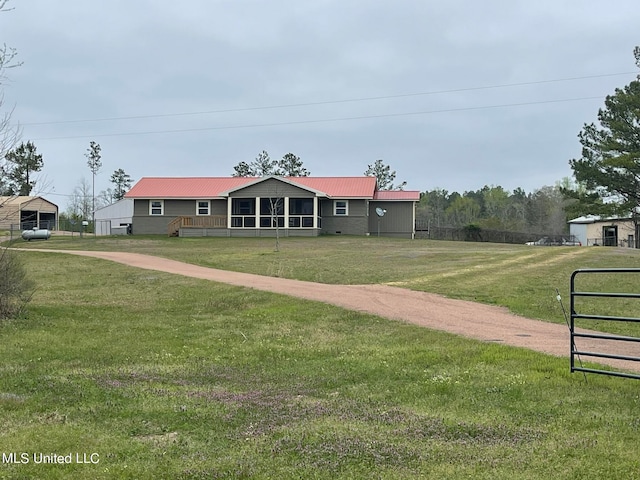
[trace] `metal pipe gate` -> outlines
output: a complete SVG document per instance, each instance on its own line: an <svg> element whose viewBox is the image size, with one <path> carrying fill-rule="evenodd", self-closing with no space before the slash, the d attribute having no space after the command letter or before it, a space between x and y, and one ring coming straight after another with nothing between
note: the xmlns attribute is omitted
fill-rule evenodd
<svg viewBox="0 0 640 480"><path fill-rule="evenodd" d="M577 350L575 338L587 338L603 340L603 342L635 342L640 343L640 337L614 335L602 333L582 333L576 332L575 321L579 319L588 320L599 320L615 322L629 322L640 323L640 317L600 315L586 314L577 312L576 305L576 297L585 297L614 298L640 299L640 293L608 293L600 292L576 291L575 286L576 277L591 274L640 274L640 268L612 268L608 269L578 269L571 274L571 281L570 308L571 314L570 323L571 373L577 371L629 378L640 379L640 374L629 373L620 371L599 370L576 365L575 358L586 357L615 359L632 362L640 362L640 356L634 356ZM640 276L638 276L638 284L640 289Z"/></svg>

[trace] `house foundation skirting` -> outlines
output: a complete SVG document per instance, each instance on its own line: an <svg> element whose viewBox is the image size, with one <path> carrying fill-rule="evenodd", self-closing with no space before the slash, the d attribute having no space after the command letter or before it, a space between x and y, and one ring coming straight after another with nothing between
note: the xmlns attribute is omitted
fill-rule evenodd
<svg viewBox="0 0 640 480"><path fill-rule="evenodd" d="M305 237L312 237L320 235L320 229L305 229L283 228L278 229L262 228L244 228L240 229L208 228L179 228L179 237L276 237L276 235L283 237L292 237L296 236Z"/></svg>

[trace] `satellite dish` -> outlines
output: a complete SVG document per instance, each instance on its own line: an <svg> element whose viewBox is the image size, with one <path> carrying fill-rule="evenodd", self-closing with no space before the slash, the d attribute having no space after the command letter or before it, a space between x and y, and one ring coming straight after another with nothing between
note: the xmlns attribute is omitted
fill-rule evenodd
<svg viewBox="0 0 640 480"><path fill-rule="evenodd" d="M376 207L375 211L378 217L382 217L385 215L386 211L386 210L380 207Z"/></svg>

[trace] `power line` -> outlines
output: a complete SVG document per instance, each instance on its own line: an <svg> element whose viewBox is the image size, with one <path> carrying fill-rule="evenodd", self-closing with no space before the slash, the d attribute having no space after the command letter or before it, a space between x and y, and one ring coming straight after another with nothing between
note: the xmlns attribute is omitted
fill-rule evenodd
<svg viewBox="0 0 640 480"><path fill-rule="evenodd" d="M318 119L271 123L208 127L184 129L164 130L112 133L85 135L64 136L35 138L34 141L109 137L179 133L207 131L271 127L281 126L336 122L341 121L349 121L369 119L412 116L489 109L526 106L535 105L571 102L589 100L602 99L602 96L593 96L565 99L529 102L472 107L411 112L382 114L350 117L343 117L327 119Z"/></svg>
<svg viewBox="0 0 640 480"><path fill-rule="evenodd" d="M21 126L37 126L80 123L93 123L111 121L133 120L185 116L191 116L224 113L232 113L262 110L291 108L372 101L381 100L445 94L523 86L591 79L633 74L637 72L616 73L555 79L484 86L468 87L456 89L389 95L314 102L275 105L213 110L147 115L139 115L90 119L83 119L41 122L22 123Z"/></svg>

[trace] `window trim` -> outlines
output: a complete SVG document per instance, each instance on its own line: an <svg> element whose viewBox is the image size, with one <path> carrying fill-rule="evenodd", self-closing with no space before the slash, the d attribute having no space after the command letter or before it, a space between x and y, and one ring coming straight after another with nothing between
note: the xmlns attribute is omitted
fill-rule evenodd
<svg viewBox="0 0 640 480"><path fill-rule="evenodd" d="M164 214L164 200L156 199L150 199L149 202L149 215L152 216L163 216ZM159 208L160 212L161 213L153 213L154 209L158 209ZM158 206L154 207L153 203L157 203L155 202L159 203L159 207Z"/></svg>
<svg viewBox="0 0 640 480"><path fill-rule="evenodd" d="M347 200L334 200L333 207L333 212L334 216L348 216L349 214L349 201ZM338 209L342 210L343 209L344 209L344 213L338 213ZM344 203L344 206L338 206L338 203Z"/></svg>
<svg viewBox="0 0 640 480"><path fill-rule="evenodd" d="M200 199L201 200L196 200L195 205L196 203L196 216L207 216L211 215L211 202L210 200L206 200ZM200 213L200 203L205 203L207 204L206 208L207 212L205 213Z"/></svg>

